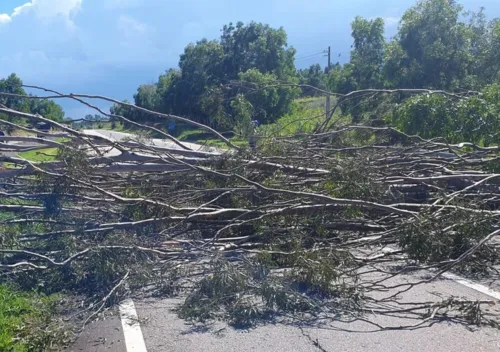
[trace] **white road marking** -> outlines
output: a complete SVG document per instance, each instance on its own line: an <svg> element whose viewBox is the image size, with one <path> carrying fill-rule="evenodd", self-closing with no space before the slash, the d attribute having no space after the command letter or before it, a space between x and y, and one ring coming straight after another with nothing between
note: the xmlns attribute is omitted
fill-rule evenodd
<svg viewBox="0 0 500 352"><path fill-rule="evenodd" d="M466 279L454 274L450 273L445 273L441 275L446 278L454 281L460 284L492 297L496 299L500 300L500 292L498 292L488 287L474 282Z"/></svg>
<svg viewBox="0 0 500 352"><path fill-rule="evenodd" d="M140 325L137 313L132 299L127 299L120 303L119 308L126 348L127 352L147 352L146 346Z"/></svg>

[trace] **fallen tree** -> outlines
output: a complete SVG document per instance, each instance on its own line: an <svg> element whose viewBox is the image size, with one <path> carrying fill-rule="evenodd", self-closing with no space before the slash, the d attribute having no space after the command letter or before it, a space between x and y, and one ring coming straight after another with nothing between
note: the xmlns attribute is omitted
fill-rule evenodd
<svg viewBox="0 0 500 352"><path fill-rule="evenodd" d="M497 324L495 315L482 309L493 301L473 301L450 297L434 302L401 303L398 297L449 272L497 279L500 202L500 169L499 146L483 147L469 143L449 144L445 139L427 140L389 128L360 125L335 126L328 121L314 133L275 138L260 137L258 149L233 148L227 139L228 148L212 152L193 150L171 136L175 148L157 147L146 139L118 141L102 136L85 134L39 116L0 107L1 113L45 121L64 132L64 143L35 138L2 137L2 141L37 142L30 149L58 146L59 152L56 162L37 163L17 157L0 157L9 167L0 172L0 280L9 280L23 287L43 286L48 293L64 290L85 295L94 308L91 317L126 294L139 291L154 294L182 294L186 301L179 309L180 316L192 320L224 319L236 326L252 325L272 318L358 320L367 321L376 328L388 328L366 318L366 314L387 315L407 314L420 319L408 328L426 325L445 316L472 324ZM65 95L55 92L55 97L67 97L84 102L81 98L101 98L87 95ZM25 130L29 128L1 119L0 123ZM23 149L2 143L0 151ZM425 279L408 273L430 272ZM149 130L153 127L133 122L137 128Z"/></svg>

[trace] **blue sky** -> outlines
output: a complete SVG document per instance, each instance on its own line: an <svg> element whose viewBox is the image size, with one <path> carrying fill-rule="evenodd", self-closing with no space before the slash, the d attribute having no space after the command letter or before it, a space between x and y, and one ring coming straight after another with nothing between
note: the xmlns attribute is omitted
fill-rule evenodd
<svg viewBox="0 0 500 352"><path fill-rule="evenodd" d="M341 52L341 60L348 57L351 43L350 32L350 23L357 14L367 18L382 17L386 19L386 35L390 37L395 34L400 16L416 0L255 0L249 1L221 0L0 0L0 77L4 77L13 72L17 73L26 84L40 85L69 93L86 93L106 95L118 99L131 98L139 84L155 82L162 72L169 68L177 66L179 56L187 44L205 37L211 39L218 38L223 24L240 21L247 22L252 20L269 24L276 27L283 26L287 32L289 44L297 49L297 58L320 52L328 46L332 47L334 61ZM466 9L476 10L484 6L489 17L500 17L500 0L461 0ZM66 110L67 115L75 118L82 117L88 110L71 102L60 102ZM315 62L325 63L327 59L319 55L308 59L296 60L297 67L305 67Z"/></svg>

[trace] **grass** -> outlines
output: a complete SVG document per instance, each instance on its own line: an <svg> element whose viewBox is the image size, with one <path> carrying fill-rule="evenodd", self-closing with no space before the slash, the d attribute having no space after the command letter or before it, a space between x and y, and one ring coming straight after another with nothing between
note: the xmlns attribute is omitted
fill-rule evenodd
<svg viewBox="0 0 500 352"><path fill-rule="evenodd" d="M13 352L38 351L45 350L44 344L56 338L53 334L53 330L48 328L55 312L57 296L45 296L34 293L22 292L16 290L4 284L0 284L0 351Z"/></svg>
<svg viewBox="0 0 500 352"><path fill-rule="evenodd" d="M324 108L326 102L326 98L324 97L303 97L305 98L300 98L295 100L295 102L299 104L301 106L308 109L314 109L319 107L323 107ZM333 98L332 100L332 105L333 103Z"/></svg>
<svg viewBox="0 0 500 352"><path fill-rule="evenodd" d="M181 141L198 141L201 139L207 139L207 136L211 136L213 135L208 132L200 129L188 129L190 130L185 130L181 132L177 139Z"/></svg>
<svg viewBox="0 0 500 352"><path fill-rule="evenodd" d="M260 135L272 137L291 136L301 133L310 133L320 124L325 120L323 107L310 108L303 106L305 105L297 104L293 112L282 117L272 124L263 125L258 128L258 131Z"/></svg>
<svg viewBox="0 0 500 352"><path fill-rule="evenodd" d="M37 150L22 152L18 154L20 157L28 160L34 162L48 162L55 161L58 153L58 148L44 148L46 149L41 149Z"/></svg>
<svg viewBox="0 0 500 352"><path fill-rule="evenodd" d="M196 143L201 145L205 145L214 147L225 148L227 147L226 143L219 139L213 137L213 134L203 130L197 129L191 129L189 130L185 130L181 132L177 139L181 141ZM228 139L234 144L241 147L248 146L248 140L237 136Z"/></svg>
<svg viewBox="0 0 500 352"><path fill-rule="evenodd" d="M85 127L88 128L97 129L110 130L118 132L127 132L130 131L126 129L122 123L117 123L116 122L114 130L112 127L112 123L110 122L103 122L99 123L95 123L92 127Z"/></svg>
<svg viewBox="0 0 500 352"><path fill-rule="evenodd" d="M223 148L227 148L227 144L223 141L219 139L204 139L206 140L201 139L203 140L198 140L197 143L204 145ZM248 140L239 138L230 138L229 141L235 145L241 147L243 147L248 146Z"/></svg>

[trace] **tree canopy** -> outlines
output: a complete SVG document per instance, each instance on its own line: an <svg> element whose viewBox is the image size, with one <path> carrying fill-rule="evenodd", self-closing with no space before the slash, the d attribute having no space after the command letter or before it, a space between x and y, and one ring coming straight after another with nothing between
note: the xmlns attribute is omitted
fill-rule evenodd
<svg viewBox="0 0 500 352"><path fill-rule="evenodd" d="M20 111L35 114L39 114L46 118L54 121L61 122L64 120L65 114L61 106L49 99L28 99L29 96L23 88L23 82L14 72L5 79L0 79L0 92L26 96L26 98L15 96L0 96L0 104L2 104L9 108ZM11 121L12 121L14 117L8 116L1 117Z"/></svg>
<svg viewBox="0 0 500 352"><path fill-rule="evenodd" d="M292 87L270 88L256 93L254 97L247 97L246 93L254 89L255 83L271 85L281 81L298 83L294 62L295 49L287 47L287 35L283 28L274 29L268 25L254 22L247 24L239 22L235 25L231 23L223 27L220 40L210 40L204 39L188 45L180 57L179 69L170 69L160 76L156 85L141 85L134 96L135 104L142 107L153 108L161 112L185 116L195 121L214 126L234 126L237 112L233 111L236 100L247 99L252 108L253 117L262 119L266 122L270 122L289 111L294 98L300 94L300 90ZM131 114L127 118L134 120L143 119L143 115Z"/></svg>

